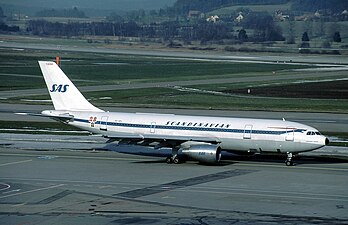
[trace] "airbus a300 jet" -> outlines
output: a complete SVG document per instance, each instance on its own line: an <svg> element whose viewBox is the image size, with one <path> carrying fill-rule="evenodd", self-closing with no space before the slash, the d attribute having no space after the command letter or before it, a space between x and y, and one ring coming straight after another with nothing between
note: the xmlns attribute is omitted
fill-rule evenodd
<svg viewBox="0 0 348 225"><path fill-rule="evenodd" d="M38 61L54 106L54 110L43 110L40 115L51 118L104 137L122 143L151 146L157 149L166 147L172 149L172 154L165 160L169 163L179 163L183 161L182 156L204 163L218 163L221 158L221 151L247 153L280 153L287 154L286 165L292 166L294 156L301 152L311 151L322 147L328 144L329 140L316 129L300 123L280 120L235 118L219 117L189 116L169 114L137 113L109 112L98 108L91 104L81 93L55 62L47 61Z"/></svg>

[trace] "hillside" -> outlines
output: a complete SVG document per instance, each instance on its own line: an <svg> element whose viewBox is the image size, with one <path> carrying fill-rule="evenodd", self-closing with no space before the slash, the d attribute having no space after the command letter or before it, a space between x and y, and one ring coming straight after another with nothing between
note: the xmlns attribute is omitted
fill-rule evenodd
<svg viewBox="0 0 348 225"><path fill-rule="evenodd" d="M260 12L265 11L271 14L272 14L276 11L280 10L282 11L286 11L291 9L292 4L291 2L287 2L287 3L280 4L262 5L254 5L256 4L248 5L236 5L232 6L222 7L218 9L212 10L214 11L207 12L207 14L212 15L229 15L232 13L236 12L242 8L246 8L252 10L250 11Z"/></svg>
<svg viewBox="0 0 348 225"><path fill-rule="evenodd" d="M254 11L264 11L285 10L290 10L294 13L314 12L318 10L334 13L342 12L344 10L348 10L348 0L329 0L331 1L323 0L203 0L177 0L172 7L174 11L182 15L187 13L191 10L197 10L205 13L212 12L217 12L225 14L231 11L234 11L239 8L248 8Z"/></svg>
<svg viewBox="0 0 348 225"><path fill-rule="evenodd" d="M196 10L200 11L205 12L205 13L210 11L215 10L226 7L234 6L253 5L264 5L283 4L287 3L291 0L206 0L204 1L200 0L178 0L174 3L173 7L174 11L175 11L180 14L185 14L189 12L191 10Z"/></svg>

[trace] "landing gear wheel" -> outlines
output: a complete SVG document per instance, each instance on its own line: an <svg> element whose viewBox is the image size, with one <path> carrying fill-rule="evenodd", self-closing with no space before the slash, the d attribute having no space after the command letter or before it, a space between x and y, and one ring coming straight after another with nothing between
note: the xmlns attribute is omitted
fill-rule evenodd
<svg viewBox="0 0 348 225"><path fill-rule="evenodd" d="M287 152L287 158L285 162L286 166L293 166L294 165L293 162L293 154L291 152Z"/></svg>
<svg viewBox="0 0 348 225"><path fill-rule="evenodd" d="M178 156L173 156L172 159L173 163L176 164L180 164L181 162L181 161Z"/></svg>
<svg viewBox="0 0 348 225"><path fill-rule="evenodd" d="M173 162L172 157L167 157L166 160L167 164L172 164Z"/></svg>
<svg viewBox="0 0 348 225"><path fill-rule="evenodd" d="M286 166L293 166L293 161L291 160L286 160L285 162Z"/></svg>
<svg viewBox="0 0 348 225"><path fill-rule="evenodd" d="M169 164L173 164L171 163L178 164L179 164L183 162L183 160L176 155L177 156L167 157L166 159L166 163Z"/></svg>

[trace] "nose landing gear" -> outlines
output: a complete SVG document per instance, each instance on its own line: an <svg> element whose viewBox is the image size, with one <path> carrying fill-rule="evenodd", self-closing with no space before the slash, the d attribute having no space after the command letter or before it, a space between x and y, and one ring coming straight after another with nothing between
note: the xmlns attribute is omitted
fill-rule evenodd
<svg viewBox="0 0 348 225"><path fill-rule="evenodd" d="M285 162L286 166L293 166L294 165L293 160L294 155L290 152L287 152L287 158Z"/></svg>

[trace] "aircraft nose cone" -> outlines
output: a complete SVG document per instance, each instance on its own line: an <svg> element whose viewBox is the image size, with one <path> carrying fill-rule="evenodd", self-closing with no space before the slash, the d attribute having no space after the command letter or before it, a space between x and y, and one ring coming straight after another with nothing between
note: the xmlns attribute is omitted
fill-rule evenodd
<svg viewBox="0 0 348 225"><path fill-rule="evenodd" d="M326 138L325 141L325 145L328 145L330 142L328 138Z"/></svg>

